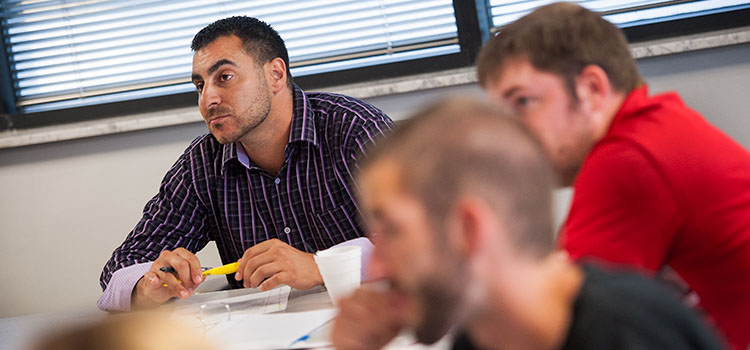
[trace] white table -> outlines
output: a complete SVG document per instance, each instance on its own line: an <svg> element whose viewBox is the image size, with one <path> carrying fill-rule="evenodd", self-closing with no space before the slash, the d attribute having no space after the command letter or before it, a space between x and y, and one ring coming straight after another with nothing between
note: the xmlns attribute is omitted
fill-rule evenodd
<svg viewBox="0 0 750 350"><path fill-rule="evenodd" d="M77 323L85 323L106 317L106 313L102 312L86 313L53 313L29 315L0 319L0 350L19 350L27 348L31 343L41 335L60 328L73 326ZM318 310L332 309L333 306L324 287L316 287L309 290L300 290L292 289L289 296L287 307L284 313L299 313ZM407 349L411 350L422 349L438 350L447 349L449 345L447 339L432 346L410 345L406 337L401 337L388 349ZM192 303L201 303L212 299L212 293L197 293L187 300ZM231 296L245 294L252 291L245 289L224 291L222 296ZM301 335L309 329L299 329Z"/></svg>

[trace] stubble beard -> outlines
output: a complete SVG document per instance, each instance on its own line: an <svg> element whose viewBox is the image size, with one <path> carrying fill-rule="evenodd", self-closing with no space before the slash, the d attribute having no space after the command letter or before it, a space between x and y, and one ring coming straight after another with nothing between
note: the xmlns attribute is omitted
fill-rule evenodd
<svg viewBox="0 0 750 350"><path fill-rule="evenodd" d="M265 121L270 113L271 107L271 94L266 84L262 84L257 90L252 101L247 108L238 114L234 114L232 108L227 106L220 106L206 113L210 117L216 115L229 115L229 118L234 118L238 125L236 130L229 134L223 134L219 131L226 125L224 123L220 123L213 126L208 125L210 131L220 144L224 144L233 143L239 140L256 128Z"/></svg>
<svg viewBox="0 0 750 350"><path fill-rule="evenodd" d="M580 169L580 164L572 165L557 168L558 182L558 186L561 188L568 187L573 185Z"/></svg>
<svg viewBox="0 0 750 350"><path fill-rule="evenodd" d="M420 304L422 315L421 323L415 327L415 336L420 343L427 344L432 344L444 337L456 323L460 322L463 305L464 293L468 279L468 272L462 267L466 265L459 262L447 264L447 262L440 273L429 280L423 281L419 292L421 300Z"/></svg>
<svg viewBox="0 0 750 350"><path fill-rule="evenodd" d="M588 130L577 129L576 134L567 137L574 141L564 145L562 149L558 149L556 157L549 156L552 159L558 159L552 162L558 176L559 186L564 187L572 186L579 173L583 163L592 149L596 141ZM570 101L569 113L579 119L583 119L583 115L580 109L580 104L576 101Z"/></svg>
<svg viewBox="0 0 750 350"><path fill-rule="evenodd" d="M560 187L567 187L573 185L585 160L593 148L595 141L590 135L585 134L575 135L576 142L560 152L563 154L558 156L560 160L553 165L557 173Z"/></svg>

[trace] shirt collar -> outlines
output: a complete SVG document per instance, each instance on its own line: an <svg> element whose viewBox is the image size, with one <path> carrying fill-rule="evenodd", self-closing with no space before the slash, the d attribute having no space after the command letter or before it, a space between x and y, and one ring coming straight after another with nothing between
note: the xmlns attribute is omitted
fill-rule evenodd
<svg viewBox="0 0 750 350"><path fill-rule="evenodd" d="M232 142L234 143L224 144L222 148L222 166L221 170L222 176L228 162L232 159L238 158L237 148L238 148L237 142ZM247 158L246 154L244 158Z"/></svg>
<svg viewBox="0 0 750 350"><path fill-rule="evenodd" d="M307 95L294 83L293 90L293 113L289 136L288 144L296 142L307 142L317 147L318 143L316 127L314 114ZM223 145L222 160L222 175L228 161L232 159L236 159L247 168L252 168L256 167L252 164L244 150L237 141L232 143Z"/></svg>
<svg viewBox="0 0 750 350"><path fill-rule="evenodd" d="M623 118L623 116L635 114L634 113L638 110L644 107L649 97L648 96L649 91L647 86L648 85L644 84L632 90L625 98L620 108L613 119L613 121L618 121Z"/></svg>
<svg viewBox="0 0 750 350"><path fill-rule="evenodd" d="M627 94L611 122L604 136L597 143L611 134L615 125L620 123L620 121L637 111L638 109L643 108L643 104L648 98L649 89L647 85L644 84L632 90Z"/></svg>
<svg viewBox="0 0 750 350"><path fill-rule="evenodd" d="M316 122L314 114L307 95L295 84L293 90L293 115L289 137L289 143L300 141L311 143L315 146L318 146L318 142L316 128Z"/></svg>

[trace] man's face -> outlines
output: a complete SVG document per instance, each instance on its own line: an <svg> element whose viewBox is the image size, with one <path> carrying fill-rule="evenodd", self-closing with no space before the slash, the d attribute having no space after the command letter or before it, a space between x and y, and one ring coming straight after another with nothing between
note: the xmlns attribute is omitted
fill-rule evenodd
<svg viewBox="0 0 750 350"><path fill-rule="evenodd" d="M241 39L235 35L220 37L194 54L192 79L198 91L199 97L199 109L211 133L223 144L235 142L263 122L270 112L272 95L266 77L264 66L257 64L252 56L248 55L243 47Z"/></svg>
<svg viewBox="0 0 750 350"><path fill-rule="evenodd" d="M400 167L397 162L386 158L368 167L361 177L361 206L375 245L375 249L370 265L371 277L388 279L391 283L390 295L393 306L402 312L402 316L408 325L414 328L418 341L430 344L440 339L454 323L461 308L466 275L463 262L446 247L447 242L438 242L442 236L433 231L424 207L416 197L404 190Z"/></svg>
<svg viewBox="0 0 750 350"><path fill-rule="evenodd" d="M512 59L505 63L500 74L494 80L490 79L486 87L490 99L506 107L511 108L540 140L544 149L558 173L563 186L571 185L583 161L594 143L589 116L573 100L568 91L562 78L554 74L537 70L525 59Z"/></svg>

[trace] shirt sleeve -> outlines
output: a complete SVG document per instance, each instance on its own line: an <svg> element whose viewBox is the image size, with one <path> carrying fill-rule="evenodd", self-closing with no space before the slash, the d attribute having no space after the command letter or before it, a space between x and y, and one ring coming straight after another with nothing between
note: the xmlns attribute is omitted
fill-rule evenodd
<svg viewBox="0 0 750 350"><path fill-rule="evenodd" d="M574 186L574 194L569 215L560 238L562 245L574 259L593 258L616 264L625 264L654 272L658 270L665 262L676 232L682 221L678 204L671 188L655 162L637 146L619 142L597 146L584 163Z"/></svg>
<svg viewBox="0 0 750 350"><path fill-rule="evenodd" d="M384 113L378 109L368 104L362 104L360 113L364 120L364 122L346 147L345 162L348 176L347 183L356 190L357 186L354 176L358 167L358 163L366 154L369 147L390 131L393 127L393 121ZM361 268L361 281L369 281L368 269L370 258L374 249L374 246L369 238L361 237L337 244L336 246L349 246L353 245L362 247Z"/></svg>
<svg viewBox="0 0 750 350"><path fill-rule="evenodd" d="M189 148L178 160L167 173L163 180L158 193L145 206L143 216L121 245L116 249L102 271L100 282L103 291L107 290L113 273L127 266L154 261L163 250L167 249L171 250L182 247L192 252L196 252L203 248L209 242L207 219L203 208L192 184L190 165L191 153Z"/></svg>
<svg viewBox="0 0 750 350"><path fill-rule="evenodd" d="M359 163L366 157L367 151L393 128L393 121L384 113L375 107L368 105L363 105L369 108L363 108L364 122L352 133L353 137L348 137L345 146L345 151L343 154L346 176L343 180L355 191L359 190L355 176L359 169Z"/></svg>
<svg viewBox="0 0 750 350"><path fill-rule="evenodd" d="M374 107L367 105L370 108L364 108L362 113L366 115L360 129L350 141L346 148L348 152L346 161L348 165L350 174L354 174L355 169L358 169L358 161L365 156L368 149L393 128L393 122L385 113Z"/></svg>
<svg viewBox="0 0 750 350"><path fill-rule="evenodd" d="M152 262L141 263L122 268L114 272L111 277L107 286L97 304L99 308L104 311L130 311L132 292L136 284L145 274L151 268Z"/></svg>

